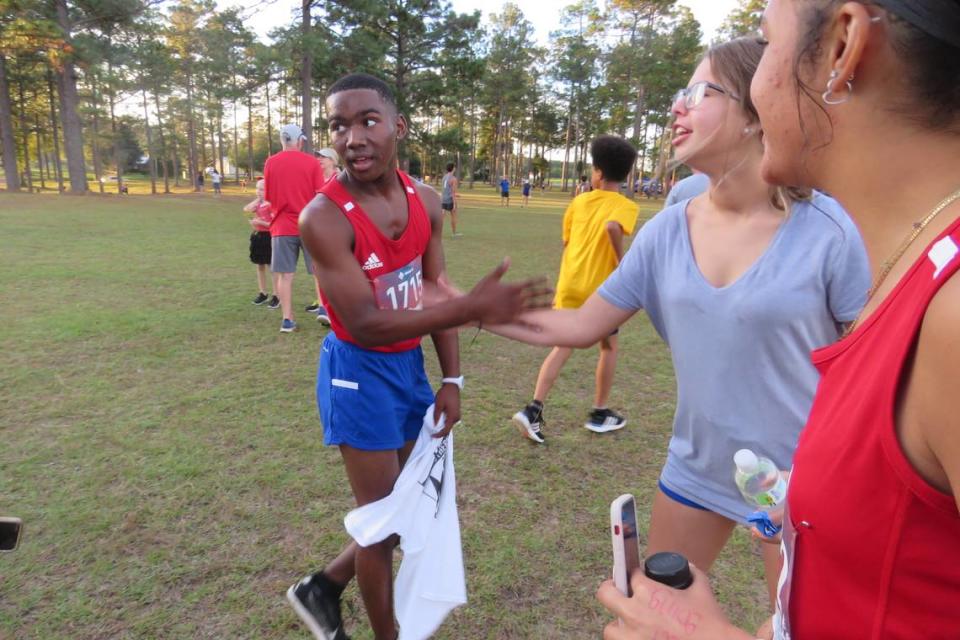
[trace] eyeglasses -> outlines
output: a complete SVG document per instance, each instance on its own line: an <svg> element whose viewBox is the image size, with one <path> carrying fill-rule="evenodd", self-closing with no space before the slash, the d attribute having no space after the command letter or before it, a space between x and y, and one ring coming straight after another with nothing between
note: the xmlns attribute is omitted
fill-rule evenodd
<svg viewBox="0 0 960 640"><path fill-rule="evenodd" d="M684 105L687 110L693 109L701 104L706 94L706 90L710 89L724 95L726 95L738 101L739 98L721 86L708 81L700 81L688 87L680 89L674 96L672 105L682 100Z"/></svg>

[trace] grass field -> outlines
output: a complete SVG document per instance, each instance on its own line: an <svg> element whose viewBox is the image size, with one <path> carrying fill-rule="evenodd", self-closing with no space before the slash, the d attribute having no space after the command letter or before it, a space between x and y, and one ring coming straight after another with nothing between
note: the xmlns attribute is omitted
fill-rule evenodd
<svg viewBox="0 0 960 640"><path fill-rule="evenodd" d="M0 195L4 251L0 297L0 387L0 514L20 515L26 524L22 548L0 557L0 638L72 639L131 638L308 638L282 595L303 572L320 567L346 541L341 519L353 504L337 450L324 448L314 400L315 360L326 329L307 319L301 308L313 299L309 279L300 273L294 282L300 332L279 334L280 313L249 304L256 291L254 267L247 260L248 227L240 210L249 195L125 196ZM448 639L598 638L608 616L594 600L595 588L610 573L609 501L627 490L637 496L642 532L668 441L675 396L669 353L641 313L622 330L622 353L611 405L626 413L628 427L600 437L581 428L593 394L594 351L575 353L547 403L549 444L540 447L520 438L508 418L529 399L544 351L487 335L462 334L464 424L456 433L456 458L469 602L449 618L436 637ZM479 189L462 197L462 236L445 242L449 272L456 283L468 287L507 254L514 260L510 277L557 273L564 194L536 194L532 207L501 209L494 190ZM732 619L748 626L758 624L766 608L761 561L746 531L738 531L714 569L714 586ZM346 592L347 631L355 638L371 638L356 586ZM428 371L437 376L435 358L426 340ZM655 203L642 203L644 219L656 211Z"/></svg>

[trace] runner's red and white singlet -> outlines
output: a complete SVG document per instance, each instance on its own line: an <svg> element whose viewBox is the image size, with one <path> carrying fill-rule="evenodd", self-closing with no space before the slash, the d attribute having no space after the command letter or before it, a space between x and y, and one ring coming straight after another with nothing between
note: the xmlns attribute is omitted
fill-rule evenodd
<svg viewBox="0 0 960 640"><path fill-rule="evenodd" d="M822 376L806 428L800 436L788 493L788 515L784 535L785 567L779 603L779 627L777 637L793 640L933 640L960 639L960 515L954 498L935 489L919 476L906 458L899 443L894 420L898 387L929 303L941 286L960 269L960 218L931 244L871 316L847 338L814 352L812 358Z"/></svg>
<svg viewBox="0 0 960 640"><path fill-rule="evenodd" d="M331 180L319 191L338 205L354 231L354 254L369 282L379 308L397 310L414 310L422 308L423 281L422 257L431 238L431 224L425 208L409 176L398 169L397 173L407 198L408 216L406 228L397 240L389 239L360 207L354 198L336 178ZM342 323L332 305L327 301L326 308L334 334L341 340L356 344ZM364 348L382 352L398 352L416 348L422 339L417 337L388 345Z"/></svg>

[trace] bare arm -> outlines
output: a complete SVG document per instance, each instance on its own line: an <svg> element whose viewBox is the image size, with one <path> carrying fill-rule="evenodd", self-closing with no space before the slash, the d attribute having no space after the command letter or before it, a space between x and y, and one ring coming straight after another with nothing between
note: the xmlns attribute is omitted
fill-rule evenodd
<svg viewBox="0 0 960 640"><path fill-rule="evenodd" d="M591 346L609 335L636 312L622 309L606 301L595 292L579 309L538 310L525 313L514 323L502 325L483 325L484 329L501 336L534 345L585 348Z"/></svg>
<svg viewBox="0 0 960 640"><path fill-rule="evenodd" d="M260 198L256 198L242 208L244 212L255 212L258 207L260 203Z"/></svg>
<svg viewBox="0 0 960 640"><path fill-rule="evenodd" d="M606 225L606 232L616 255L618 264L623 259L623 238L624 236L623 229L620 224L614 221L609 221Z"/></svg>
<svg viewBox="0 0 960 640"><path fill-rule="evenodd" d="M417 189L429 216L431 225L431 236L423 260L424 281L436 287L439 280L446 280L445 265L442 242L443 221L440 198L434 190L428 187L418 185ZM443 377L460 377L459 346L458 333L456 329L446 329L432 332L431 339L434 345ZM444 437L461 418L460 389L455 384L445 383L440 386L435 399L435 421L442 413L446 415L445 428L433 437Z"/></svg>
<svg viewBox="0 0 960 640"><path fill-rule="evenodd" d="M475 286L467 296L443 302L420 311L388 310L378 308L370 284L352 252L354 239L352 227L335 204L319 193L301 212L299 223L301 237L317 268L317 276L325 295L330 301L347 330L360 346L369 347L384 345L477 321L489 324L509 322L522 311L543 306L543 291L547 290L540 278L507 284L499 281L509 266L508 260L503 262Z"/></svg>
<svg viewBox="0 0 960 640"><path fill-rule="evenodd" d="M938 293L927 310L919 336L915 359L903 391L897 418L898 432L905 454L919 474L934 487L952 496L960 509L960 426L960 417L955 406L956 381L960 378L960 332L956 331L960 323L960 276L954 276Z"/></svg>

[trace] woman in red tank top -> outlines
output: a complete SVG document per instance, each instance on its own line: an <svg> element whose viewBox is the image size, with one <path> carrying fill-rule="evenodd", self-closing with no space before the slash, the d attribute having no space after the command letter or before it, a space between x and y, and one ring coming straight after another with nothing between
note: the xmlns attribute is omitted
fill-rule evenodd
<svg viewBox="0 0 960 640"><path fill-rule="evenodd" d="M865 309L841 341L812 354L822 377L811 413L796 450L784 518L784 565L777 614L757 635L737 629L727 621L710 591L706 575L697 572L692 588L678 592L635 574L632 598L625 598L606 582L597 597L625 623L608 625L604 638L775 638L779 640L890 640L960 638L960 413L954 405L960 367L960 175L960 2L945 0L846 2L838 0L770 0L761 27L768 46L753 81L752 94L764 127L764 177L776 184L802 184L828 192L843 204L861 229L875 276Z"/></svg>

